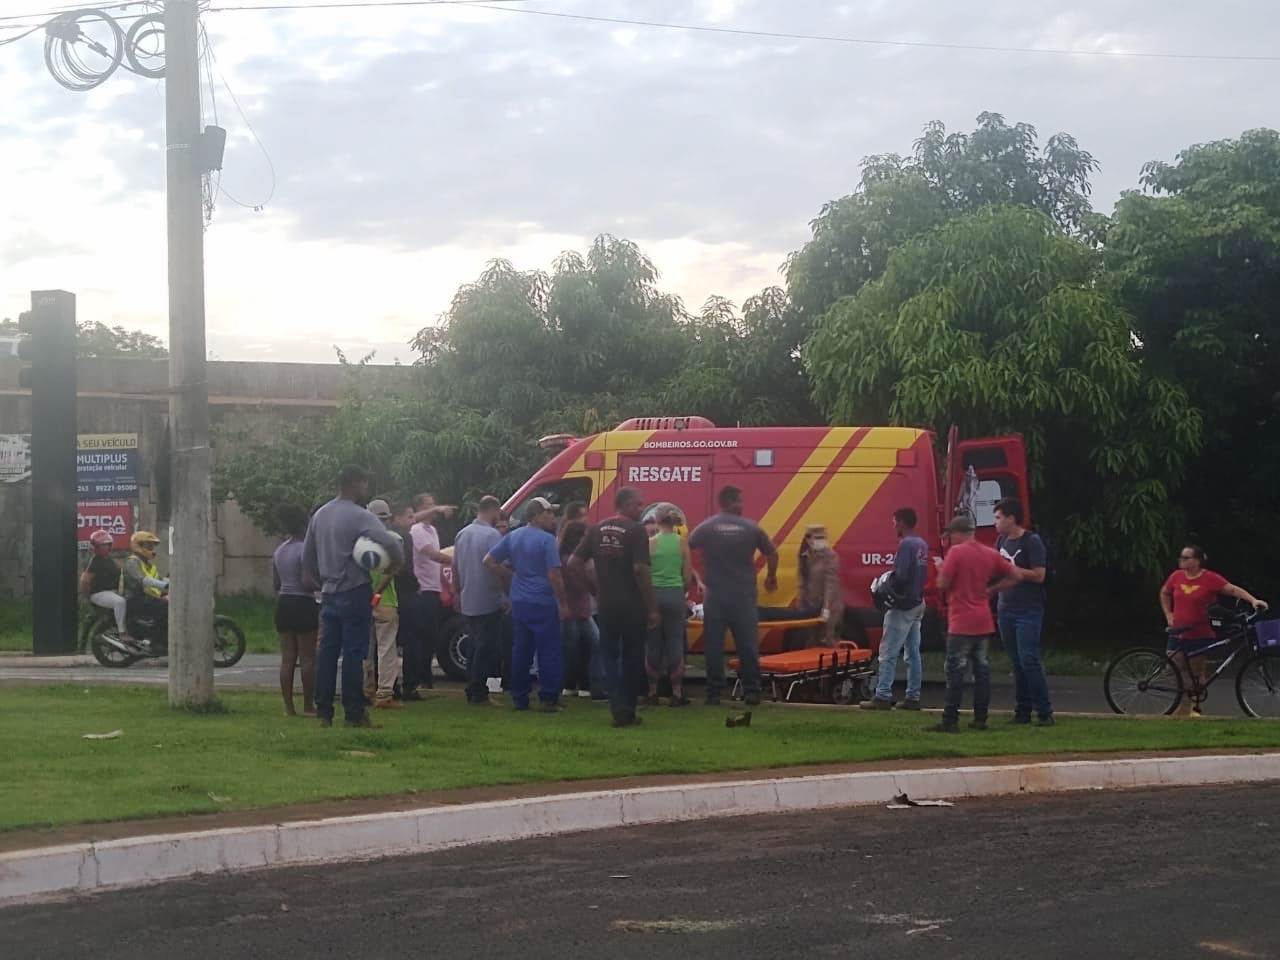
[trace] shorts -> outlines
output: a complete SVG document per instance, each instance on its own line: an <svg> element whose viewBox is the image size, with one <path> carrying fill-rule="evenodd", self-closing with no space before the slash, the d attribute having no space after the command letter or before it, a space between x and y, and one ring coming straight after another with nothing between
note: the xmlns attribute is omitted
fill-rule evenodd
<svg viewBox="0 0 1280 960"><path fill-rule="evenodd" d="M282 595L278 597L275 612L275 627L278 633L312 633L317 631L319 626L319 606L312 597Z"/></svg>

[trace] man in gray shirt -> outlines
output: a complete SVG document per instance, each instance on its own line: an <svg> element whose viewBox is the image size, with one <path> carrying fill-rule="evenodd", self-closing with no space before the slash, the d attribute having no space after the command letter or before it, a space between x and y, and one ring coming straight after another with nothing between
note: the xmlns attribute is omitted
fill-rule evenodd
<svg viewBox="0 0 1280 960"><path fill-rule="evenodd" d="M777 590L778 553L769 536L753 521L744 517L741 489L727 485L718 494L721 513L702 522L692 533L688 546L702 556L706 589L704 608L704 647L707 675L706 700L708 705L718 705L725 682L724 645L726 628L732 632L741 667L739 671L747 703L754 706L760 702L760 686L756 557L758 550L768 563L764 589L771 593Z"/></svg>
<svg viewBox="0 0 1280 960"><path fill-rule="evenodd" d="M499 652L505 599L501 584L485 566L484 558L503 537L494 526L501 513L500 502L494 496L485 496L479 501L475 520L458 533L454 541L452 563L452 583L459 613L465 618L472 643L472 653L468 663L467 702L473 705L489 705L487 680L500 671Z"/></svg>
<svg viewBox="0 0 1280 960"><path fill-rule="evenodd" d="M343 466L339 476L339 495L319 509L312 518L304 541L303 568L313 581L322 584L321 641L317 657L315 703L321 726L332 726L339 654L342 659L342 697L346 726L368 727L373 725L366 714L362 686L363 662L367 656L372 628L372 587L368 573L352 558L356 541L364 535L385 548L391 560L391 573L403 563L404 555L399 539L362 505L368 499L369 473L359 466Z"/></svg>

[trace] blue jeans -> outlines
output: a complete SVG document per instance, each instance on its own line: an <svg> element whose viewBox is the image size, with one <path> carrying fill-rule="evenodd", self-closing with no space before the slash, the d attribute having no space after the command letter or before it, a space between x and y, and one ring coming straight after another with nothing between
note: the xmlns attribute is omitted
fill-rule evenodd
<svg viewBox="0 0 1280 960"><path fill-rule="evenodd" d="M367 658L372 630L372 587L367 585L344 591L324 594L321 611L321 639L316 662L315 703L318 717L331 720L333 716L339 656L342 660L342 677L341 694L345 717L349 721L358 721L364 716L365 708L363 693L363 661Z"/></svg>
<svg viewBox="0 0 1280 960"><path fill-rule="evenodd" d="M582 618L574 618L561 622L563 646L563 681L566 689L575 690L589 690L591 685L590 670L591 661L598 646L596 626L592 617Z"/></svg>
<svg viewBox="0 0 1280 960"><path fill-rule="evenodd" d="M531 685L530 672L536 650L539 672L539 699L544 703L559 702L563 673L561 629L558 608L552 604L512 602L512 617L514 630L512 660L511 694L514 704L520 708L528 708Z"/></svg>
<svg viewBox="0 0 1280 960"><path fill-rule="evenodd" d="M1042 719L1052 716L1048 684L1041 657L1041 639L1044 615L1043 607L1019 610L1000 610L998 620L999 630L1004 648L1012 664L1015 680L1015 716L1028 719L1034 709Z"/></svg>
<svg viewBox="0 0 1280 960"><path fill-rule="evenodd" d="M922 683L921 624L925 607L922 603L909 610L891 609L885 612L882 638L879 650L879 675L874 697L886 701L892 701L897 662L905 645L908 661L906 699L916 701L920 700Z"/></svg>
<svg viewBox="0 0 1280 960"><path fill-rule="evenodd" d="M704 605L704 622L703 639L706 662L706 692L708 696L719 696L725 685L725 664L724 653L726 629L733 634L736 650L740 663L739 675L745 694L759 694L761 687L759 661L758 610L754 602L743 604L720 603L709 594Z"/></svg>
<svg viewBox="0 0 1280 960"><path fill-rule="evenodd" d="M943 722L953 724L957 722L965 681L965 675L971 663L974 677L973 714L975 721L985 721L988 715L990 700L990 672L988 648L989 637L949 634L947 640L946 673L947 677Z"/></svg>

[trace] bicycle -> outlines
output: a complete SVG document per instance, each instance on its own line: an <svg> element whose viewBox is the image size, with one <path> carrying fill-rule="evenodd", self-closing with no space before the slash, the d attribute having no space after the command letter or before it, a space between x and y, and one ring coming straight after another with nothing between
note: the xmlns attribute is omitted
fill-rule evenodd
<svg viewBox="0 0 1280 960"><path fill-rule="evenodd" d="M1114 713L1126 715L1171 715L1188 695L1197 711L1207 698L1210 686L1243 654L1248 651L1236 676L1235 691L1241 710L1249 717L1280 717L1280 620L1258 622L1259 611L1245 612L1218 608L1210 611L1210 621L1216 632L1215 638L1185 651L1186 672L1178 667L1169 651L1148 647L1139 647L1122 652L1110 662L1105 672L1104 688L1107 701ZM1190 665L1193 659L1226 654L1203 684ZM1175 637L1183 631L1169 630L1170 636Z"/></svg>

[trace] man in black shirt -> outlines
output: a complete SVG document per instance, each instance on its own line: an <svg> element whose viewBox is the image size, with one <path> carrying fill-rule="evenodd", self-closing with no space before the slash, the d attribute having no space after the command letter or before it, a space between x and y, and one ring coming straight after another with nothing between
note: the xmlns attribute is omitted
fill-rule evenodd
<svg viewBox="0 0 1280 960"><path fill-rule="evenodd" d="M610 696L614 727L639 725L636 708L638 698L648 685L644 667L644 648L648 630L658 624L659 616L650 573L649 541L643 526L638 521L645 503L635 488L623 487L614 498L617 515L601 522L590 529L569 562L576 567L583 567L588 560L594 561L601 632L601 649Z"/></svg>

